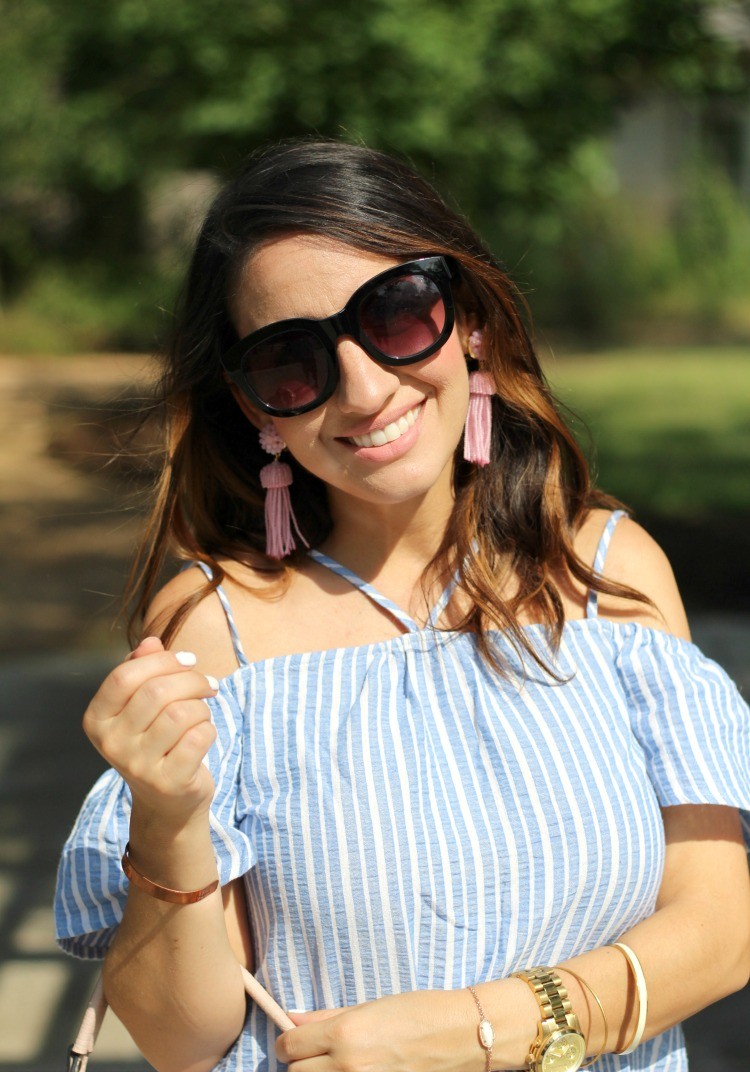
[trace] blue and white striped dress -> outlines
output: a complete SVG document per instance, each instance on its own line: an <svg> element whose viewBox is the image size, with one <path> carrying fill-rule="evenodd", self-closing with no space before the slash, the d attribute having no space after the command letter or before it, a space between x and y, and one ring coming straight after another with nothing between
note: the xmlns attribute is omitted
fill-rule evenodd
<svg viewBox="0 0 750 1072"><path fill-rule="evenodd" d="M596 593L590 593L586 618L567 622L556 666L568 680L560 686L526 657L525 682L498 680L478 658L472 636L419 627L390 602L338 564L313 551L315 559L348 579L403 623L404 634L378 643L247 661L231 620L240 665L210 702L219 737L207 758L217 786L211 828L222 882L244 876L260 981L287 1008L341 1007L408 990L462 987L540 963L552 964L612 941L654 911L664 860L663 806L704 802L750 808L750 711L726 673L690 642L636 623L617 624L597 616ZM61 948L82 958L102 957L122 914L128 887L119 863L128 836L129 794L118 775L110 770L93 787L63 851L55 906ZM275 1026L251 1003L243 1033L217 1069L275 1071ZM682 1072L687 1066L682 1031L676 1026L626 1056L604 1055L597 1068ZM608 519L593 565L600 572L619 510ZM499 648L519 674L525 665L503 634ZM527 632L547 655L544 627L530 624Z"/></svg>

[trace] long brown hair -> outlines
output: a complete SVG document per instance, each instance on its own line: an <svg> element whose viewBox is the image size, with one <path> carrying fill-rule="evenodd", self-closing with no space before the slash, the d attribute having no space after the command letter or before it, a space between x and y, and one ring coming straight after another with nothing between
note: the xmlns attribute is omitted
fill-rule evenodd
<svg viewBox="0 0 750 1072"><path fill-rule="evenodd" d="M484 326L485 366L494 376L492 460L485 468L464 462L460 443L454 462L455 505L442 544L422 579L456 572L472 606L456 628L474 633L481 656L502 673L491 630L503 629L513 644L544 666L518 620L519 609L528 607L547 628L553 648L558 648L565 620L562 601L550 573L562 566L591 589L650 603L640 592L597 576L573 551L574 536L591 506L615 507L622 504L592 487L585 458L564 421L543 374L522 316L523 302L507 274L461 215L451 209L425 180L401 160L363 147L334 141L295 141L273 146L251 157L239 175L220 192L203 222L164 357L158 399L167 432L164 463L149 523L133 567L126 598L133 607L129 637L137 637L167 557L209 564L214 579L175 609L162 634L167 643L191 609L219 585L225 575L218 558L246 562L283 575L299 558L292 555L285 566L266 558L263 501L258 472L267 460L221 375L220 356L237 338L229 313L230 296L251 253L264 241L283 234L308 232L361 250L403 260L426 253L448 255L458 267L457 305ZM289 457L294 476L293 493L295 514L310 546L320 545L331 529L324 484ZM514 570L521 584L512 600L501 597L499 579L508 570Z"/></svg>

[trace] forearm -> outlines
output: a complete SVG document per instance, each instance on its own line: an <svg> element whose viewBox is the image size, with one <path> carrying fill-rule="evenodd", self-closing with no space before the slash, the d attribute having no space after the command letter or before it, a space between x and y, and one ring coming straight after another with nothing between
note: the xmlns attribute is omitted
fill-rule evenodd
<svg viewBox="0 0 750 1072"><path fill-rule="evenodd" d="M648 986L648 1014L643 1040L653 1037L715 1001L742 987L747 981L747 942L744 935L731 937L734 927L716 919L708 904L675 902L667 905L620 937L635 951L643 967ZM560 976L569 992L573 1009L579 1016L590 1056L599 1052L604 1042L603 1022L595 1002L573 976L564 970L567 964L591 986L601 1001L609 1024L606 1052L623 1049L634 1034L638 1013L634 984L623 954L610 947L604 947L559 963ZM536 1036L540 1010L530 988L523 981L510 978L475 986L486 1016L495 1027L496 1041L493 1050L493 1069L517 1069L525 1067L529 1047Z"/></svg>
<svg viewBox="0 0 750 1072"><path fill-rule="evenodd" d="M612 937L629 945L641 962L647 982L647 1016L641 1038L647 1040L725 995L744 986L750 973L750 878L737 810L718 805L688 805L664 808L666 856L654 913L636 926ZM388 996L347 1009L322 1010L296 1022L297 1029L283 1033L276 1042L275 1055L287 1064L324 1053L332 1056L336 1068L356 1067L358 1062L376 1071L407 1067L428 1072L483 1072L486 1056L478 1038L479 1011L467 987L458 989L417 990ZM563 962L521 963L518 968L556 968L570 993L572 1009L580 1018L589 1056L630 1048L638 1021L637 995L628 962L620 950L604 946ZM473 983L483 1015L493 1025L494 1039L489 1067L495 1071L527 1068L528 1055L538 1034L541 1011L532 988L521 978ZM610 1028L605 1046L598 1006L571 974L572 970L588 983L601 1001ZM330 1020L328 1032L317 1020Z"/></svg>
<svg viewBox="0 0 750 1072"><path fill-rule="evenodd" d="M105 960L104 977L106 997L146 1057L161 1072L202 1072L213 1067L241 1032L245 1014L245 996L239 965L228 940L220 888L196 904L180 905L160 901L131 885L123 919ZM216 867L206 815L178 831L166 829L156 818L138 812L137 805L133 811L130 836L134 862L142 873L161 885L183 890L201 889L216 878Z"/></svg>

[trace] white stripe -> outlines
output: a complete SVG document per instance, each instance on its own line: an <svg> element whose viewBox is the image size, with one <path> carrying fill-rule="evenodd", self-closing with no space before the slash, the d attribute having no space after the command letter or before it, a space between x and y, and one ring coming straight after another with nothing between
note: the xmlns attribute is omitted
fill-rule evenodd
<svg viewBox="0 0 750 1072"><path fill-rule="evenodd" d="M533 665L524 688L491 676L476 657L472 638L423 630L371 645L266 659L232 675L213 704L218 736L212 763L219 783L212 826L225 871L233 873L252 859L247 888L261 981L273 984L288 1006L333 1007L404 989L454 988L537 961L553 962L609 939L654 909L664 837L654 790L750 807L747 741L750 712L721 670L684 641L641 626L586 619L566 625L558 666L577 671L570 685L555 686ZM57 927L64 939L81 918L88 933L70 938L69 947L84 956L102 952L101 924L122 904L117 849L127 832L127 801L111 775L91 797L61 861ZM229 1072L266 1062L275 1071L274 1026L256 1010L251 1013L245 1034L219 1067ZM651 1072L684 1071L680 1032L672 1031L642 1044L632 1058ZM549 813L546 799L559 802L560 819ZM665 768L651 764L654 750ZM620 1067L605 1057L601 1067Z"/></svg>

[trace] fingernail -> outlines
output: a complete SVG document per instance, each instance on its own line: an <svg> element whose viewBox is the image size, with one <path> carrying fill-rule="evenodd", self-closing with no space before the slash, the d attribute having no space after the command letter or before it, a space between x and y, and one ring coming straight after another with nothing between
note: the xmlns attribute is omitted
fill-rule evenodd
<svg viewBox="0 0 750 1072"><path fill-rule="evenodd" d="M197 657L194 653L187 651L180 651L175 653L175 657L180 664L187 667L190 666L194 666L197 662Z"/></svg>
<svg viewBox="0 0 750 1072"><path fill-rule="evenodd" d="M299 1014L307 1012L309 1010L301 1009L289 1009L288 1012L290 1013Z"/></svg>
<svg viewBox="0 0 750 1072"><path fill-rule="evenodd" d="M219 685L218 680L214 677L210 675L205 675L209 685L211 689L215 691L218 690Z"/></svg>

